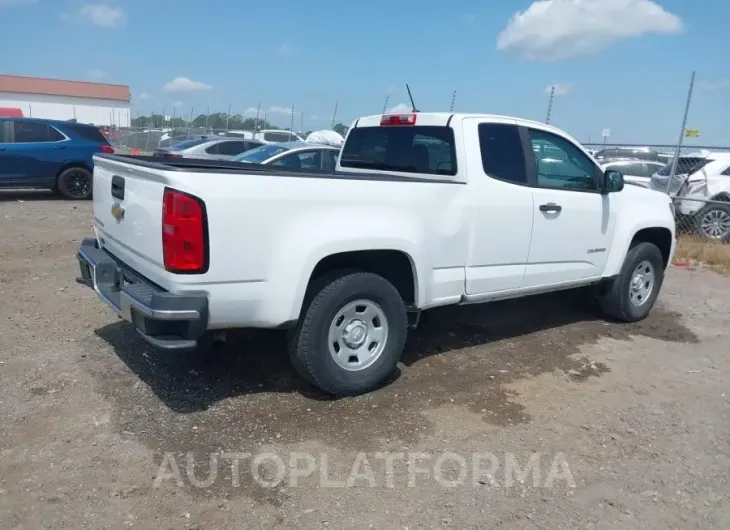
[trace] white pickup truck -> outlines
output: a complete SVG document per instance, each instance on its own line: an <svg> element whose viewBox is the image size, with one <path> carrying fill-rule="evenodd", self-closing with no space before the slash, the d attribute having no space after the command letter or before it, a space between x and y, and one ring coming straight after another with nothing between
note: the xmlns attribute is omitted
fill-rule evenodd
<svg viewBox="0 0 730 530"><path fill-rule="evenodd" d="M489 114L412 113L359 118L350 128L335 172L306 172L231 162L96 155L93 187L95 238L84 240L78 253L82 283L88 285L152 345L165 350L200 350L232 328L275 328L288 330L291 362L302 376L328 393L353 396L377 388L392 374L403 351L408 328L416 325L420 311L444 305L478 303L592 285L607 315L624 322L643 319L653 306L675 249L675 224L670 197L655 191L624 185L621 173L603 170L577 141L551 125Z"/></svg>

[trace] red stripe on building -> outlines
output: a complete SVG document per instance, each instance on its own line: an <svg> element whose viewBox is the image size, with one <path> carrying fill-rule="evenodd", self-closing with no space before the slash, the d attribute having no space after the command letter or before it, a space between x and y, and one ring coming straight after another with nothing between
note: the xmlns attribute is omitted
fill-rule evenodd
<svg viewBox="0 0 730 530"><path fill-rule="evenodd" d="M87 82L14 76L0 75L0 92L26 94L36 94L111 100L130 102L131 96L129 86Z"/></svg>

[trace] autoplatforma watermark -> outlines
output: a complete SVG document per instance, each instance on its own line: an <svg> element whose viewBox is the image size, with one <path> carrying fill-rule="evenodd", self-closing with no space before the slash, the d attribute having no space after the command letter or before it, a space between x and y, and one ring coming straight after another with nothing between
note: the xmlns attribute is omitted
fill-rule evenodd
<svg viewBox="0 0 730 530"><path fill-rule="evenodd" d="M163 457L153 484L157 488L169 482L181 487L186 485L198 488L209 488L222 481L235 488L252 483L265 488L296 487L305 483L331 488L364 487L416 487L431 481L446 488L469 487L511 487L516 486L552 489L559 486L573 488L577 485L563 453L547 454L536 452L520 456L509 452L498 455L486 451L466 455L452 452L435 453L415 452L399 452L357 453L351 462L332 464L328 453L290 452L285 455L272 452L253 453L241 452L213 453L199 459L191 452L176 455L167 451Z"/></svg>

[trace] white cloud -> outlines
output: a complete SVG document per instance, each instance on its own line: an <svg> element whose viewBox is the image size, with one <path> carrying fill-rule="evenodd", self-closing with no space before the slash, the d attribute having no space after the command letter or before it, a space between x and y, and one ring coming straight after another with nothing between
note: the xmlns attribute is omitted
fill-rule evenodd
<svg viewBox="0 0 730 530"><path fill-rule="evenodd" d="M557 83L553 85L549 85L545 87L545 93L549 95L554 87L555 89L554 96L566 96L574 87L576 83Z"/></svg>
<svg viewBox="0 0 730 530"><path fill-rule="evenodd" d="M189 92L207 90L212 89L212 86L198 81L194 81L186 77L180 76L168 82L163 87L163 91L167 93L178 92Z"/></svg>
<svg viewBox="0 0 730 530"><path fill-rule="evenodd" d="M96 80L100 80L105 79L109 77L108 73L100 69L92 69L87 72L87 76L89 79Z"/></svg>
<svg viewBox="0 0 730 530"><path fill-rule="evenodd" d="M498 35L497 46L498 51L510 53L529 59L549 61L589 56L600 52L615 42L647 34L676 34L682 31L682 22L679 17L669 12L652 0L540 0L532 3L525 11L515 13L504 30Z"/></svg>
<svg viewBox="0 0 730 530"><path fill-rule="evenodd" d="M702 81L697 84L698 88L704 90L711 91L718 90L730 87L730 79L723 79L725 80L711 81Z"/></svg>
<svg viewBox="0 0 730 530"><path fill-rule="evenodd" d="M126 15L120 7L105 5L107 4L86 4L80 10L75 17L80 21L90 23L98 26L111 28L121 26L126 23ZM61 18L68 18L68 16L62 14Z"/></svg>
<svg viewBox="0 0 730 530"><path fill-rule="evenodd" d="M402 103L401 103L387 110L388 113L403 113L412 112L412 107L409 105Z"/></svg>
<svg viewBox="0 0 730 530"><path fill-rule="evenodd" d="M142 100L146 100L150 99L150 95L146 92L141 92L139 96L139 99Z"/></svg>
<svg viewBox="0 0 730 530"><path fill-rule="evenodd" d="M267 108L262 108L258 109L259 118L263 118L264 114L279 114L291 116L292 111L291 107L277 106L271 106ZM257 113L257 107L249 107L242 112L242 116L247 117L255 117Z"/></svg>
<svg viewBox="0 0 730 530"><path fill-rule="evenodd" d="M37 3L37 0L0 0L0 7L7 7L25 5L33 4Z"/></svg>
<svg viewBox="0 0 730 530"><path fill-rule="evenodd" d="M282 114L291 115L292 113L292 108L290 107L276 106L272 106L267 109L266 113Z"/></svg>

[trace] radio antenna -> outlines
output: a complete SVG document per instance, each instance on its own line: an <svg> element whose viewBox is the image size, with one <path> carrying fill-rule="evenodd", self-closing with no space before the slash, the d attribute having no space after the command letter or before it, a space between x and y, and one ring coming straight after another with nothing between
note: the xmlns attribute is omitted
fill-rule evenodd
<svg viewBox="0 0 730 530"><path fill-rule="evenodd" d="M412 105L412 112L419 112L416 107L414 101L408 84L406 84L406 86L409 98Z"/></svg>

